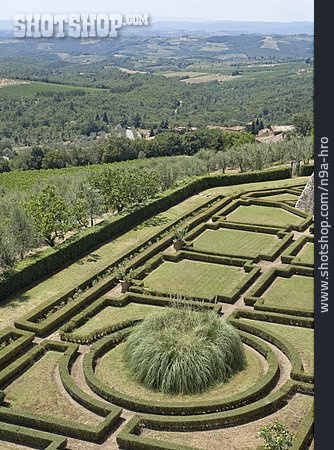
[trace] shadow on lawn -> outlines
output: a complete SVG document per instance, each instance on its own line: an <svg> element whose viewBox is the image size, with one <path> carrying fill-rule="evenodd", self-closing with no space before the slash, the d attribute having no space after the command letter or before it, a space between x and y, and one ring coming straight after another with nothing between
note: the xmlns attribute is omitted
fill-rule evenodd
<svg viewBox="0 0 334 450"><path fill-rule="evenodd" d="M153 218L146 221L139 225L136 229L138 230L149 227L154 227L167 224L168 223L172 220L165 216L156 216L158 217L153 217Z"/></svg>

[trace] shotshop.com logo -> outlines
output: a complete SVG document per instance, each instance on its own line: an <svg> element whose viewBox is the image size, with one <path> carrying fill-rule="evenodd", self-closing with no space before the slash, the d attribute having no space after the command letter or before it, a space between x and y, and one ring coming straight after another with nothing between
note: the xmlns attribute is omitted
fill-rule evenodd
<svg viewBox="0 0 334 450"><path fill-rule="evenodd" d="M15 14L13 18L13 33L15 38L63 38L67 37L78 38L92 38L96 37L103 38L110 37L114 38L118 36L118 32L121 28L129 26L149 26L149 14L110 14L102 13L98 14L92 13L64 14L60 15L33 13L31 14Z"/></svg>

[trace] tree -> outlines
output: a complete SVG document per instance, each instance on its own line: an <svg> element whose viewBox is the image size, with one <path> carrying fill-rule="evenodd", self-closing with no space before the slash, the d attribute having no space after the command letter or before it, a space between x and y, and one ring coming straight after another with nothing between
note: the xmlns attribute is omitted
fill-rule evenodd
<svg viewBox="0 0 334 450"><path fill-rule="evenodd" d="M140 128L142 124L142 120L140 115L137 112L136 114L133 118L133 126L136 128Z"/></svg>
<svg viewBox="0 0 334 450"><path fill-rule="evenodd" d="M298 113L300 114L295 114L293 117L293 126L294 124L296 134L304 137L310 135L312 131L312 122L308 114L302 113Z"/></svg>
<svg viewBox="0 0 334 450"><path fill-rule="evenodd" d="M10 172L11 170L10 165L8 161L9 160L7 160L0 158L0 173Z"/></svg>
<svg viewBox="0 0 334 450"><path fill-rule="evenodd" d="M6 232L5 228L2 223L0 226L0 266L3 270L7 270L15 264L16 260L15 244L13 239L10 233Z"/></svg>
<svg viewBox="0 0 334 450"><path fill-rule="evenodd" d="M108 124L109 124L109 120L107 112L104 112L103 114L102 121Z"/></svg>
<svg viewBox="0 0 334 450"><path fill-rule="evenodd" d="M34 225L32 221L27 214L22 204L17 202L11 209L11 213L8 219L8 231L11 235L15 243L15 251L18 256L22 259L24 258L25 254L33 248L38 242Z"/></svg>
<svg viewBox="0 0 334 450"><path fill-rule="evenodd" d="M86 182L81 184L81 196L84 209L90 221L90 225L93 227L95 218L99 216L104 212L105 206L103 197L98 189L96 189Z"/></svg>
<svg viewBox="0 0 334 450"><path fill-rule="evenodd" d="M27 208L35 224L35 226L40 236L50 247L54 247L57 239L64 239L65 235L72 227L69 219L71 214L68 206L63 197L57 195L56 190L54 186L49 185L42 190L42 192L38 195L32 196L27 204Z"/></svg>
<svg viewBox="0 0 334 450"><path fill-rule="evenodd" d="M37 147L33 147L31 151L32 164L34 169L39 170L42 168L42 163L44 156L44 152L41 148Z"/></svg>
<svg viewBox="0 0 334 450"><path fill-rule="evenodd" d="M259 434L265 441L265 450L287 450L292 447L293 435L280 423L276 422L275 424L269 425L261 428Z"/></svg>

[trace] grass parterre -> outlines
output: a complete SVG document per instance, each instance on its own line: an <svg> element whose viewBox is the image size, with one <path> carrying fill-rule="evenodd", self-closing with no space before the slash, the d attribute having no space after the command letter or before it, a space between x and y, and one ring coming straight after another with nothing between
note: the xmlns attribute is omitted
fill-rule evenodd
<svg viewBox="0 0 334 450"><path fill-rule="evenodd" d="M109 448L191 450L210 447L214 450L261 448L263 442L258 434L260 428L280 421L292 434L292 450L308 449L312 442L313 372L313 239L310 232L311 218L293 208L290 204L307 180L302 178L209 188L188 198L96 249L94 261L85 257L1 305L0 333L0 447L18 449L22 446L55 449L60 448L97 450L102 444ZM122 293L116 271L121 261L133 275L128 292ZM184 247L177 251L173 245L175 230L185 229ZM105 268L109 269L106 276L99 276ZM178 306L174 312L175 299Z"/></svg>

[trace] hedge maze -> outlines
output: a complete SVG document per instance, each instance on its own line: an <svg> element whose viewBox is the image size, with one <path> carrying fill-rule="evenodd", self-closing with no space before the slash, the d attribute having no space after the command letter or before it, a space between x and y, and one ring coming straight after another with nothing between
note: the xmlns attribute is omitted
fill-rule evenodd
<svg viewBox="0 0 334 450"><path fill-rule="evenodd" d="M5 300L0 304L1 317L12 313L12 323L7 328L0 324L0 449L9 449L149 449L192 450L198 449L229 450L262 449L263 442L257 433L261 427L278 421L293 433L293 450L312 449L313 423L313 252L312 217L293 207L306 181L305 177L270 182L269 174L265 179L247 179L240 183L229 178L228 187L204 182L201 189L183 190L184 198L172 193L162 208L143 212L143 224L128 232L125 226L122 236L130 232L133 245L125 248L123 253L113 253L107 240L99 246L108 256L74 288L76 267L73 261L72 279L67 278L67 287L59 286L60 295L45 295L22 315L15 314ZM197 395L169 395L147 389L131 377L123 359L123 348L129 335L145 318L159 313L176 302L198 311L211 310L238 329L245 349L247 367L227 381ZM116 269L122 261L131 277L129 290L122 293ZM173 242L176 227L187 230L182 248L176 251ZM173 210L180 201L184 202L184 212ZM71 265L57 273L57 280L61 280L62 273L71 269ZM46 279L38 285L40 290L50 282ZM28 303L31 287L25 293Z"/></svg>

